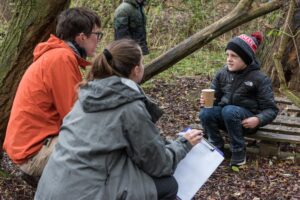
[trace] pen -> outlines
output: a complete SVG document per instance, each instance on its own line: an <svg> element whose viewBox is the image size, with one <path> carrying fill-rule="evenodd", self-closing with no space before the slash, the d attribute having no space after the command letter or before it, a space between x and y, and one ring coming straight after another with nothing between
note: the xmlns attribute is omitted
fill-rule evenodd
<svg viewBox="0 0 300 200"><path fill-rule="evenodd" d="M202 139L206 142L202 144L204 144L212 151L214 151L216 149L211 143L207 141L208 140L203 137Z"/></svg>

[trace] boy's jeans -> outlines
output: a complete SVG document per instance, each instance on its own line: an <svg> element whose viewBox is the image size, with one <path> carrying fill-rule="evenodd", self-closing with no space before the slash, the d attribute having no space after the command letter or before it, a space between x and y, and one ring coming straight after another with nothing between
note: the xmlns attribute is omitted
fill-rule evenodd
<svg viewBox="0 0 300 200"><path fill-rule="evenodd" d="M232 105L228 105L223 107L217 106L212 107L214 108L201 108L199 116L200 120L205 132L208 136L209 141L217 147L220 148L224 146L224 141L220 133L219 129L225 130L228 134L230 140L231 146L231 152L237 152L245 150L245 146L244 131L251 132L251 130L243 128L241 123L243 119L254 116L254 114L244 108L237 106Z"/></svg>

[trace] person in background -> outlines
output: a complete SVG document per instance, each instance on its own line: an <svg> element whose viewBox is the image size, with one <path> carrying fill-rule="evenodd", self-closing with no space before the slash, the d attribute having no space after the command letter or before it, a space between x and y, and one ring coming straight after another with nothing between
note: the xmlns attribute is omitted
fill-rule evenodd
<svg viewBox="0 0 300 200"><path fill-rule="evenodd" d="M70 113L65 118L58 138L58 142L47 164L39 182L35 196L35 200L78 199L94 200L103 199L112 200L119 199L142 200L152 200L156 199L173 200L177 197L178 184L172 175L179 161L183 159L193 146L200 142L203 133L199 130L193 129L175 140L166 142L160 135L155 123L162 114L161 110L146 96L138 84L142 79L144 71L142 50L139 45L131 39L124 39L111 42L95 60L86 82L82 83L79 90L79 97Z"/></svg>
<svg viewBox="0 0 300 200"><path fill-rule="evenodd" d="M84 70L86 66L90 64L85 58L94 55L96 50L97 45L102 36L100 19L96 13L90 10L83 8L71 8L64 11L59 15L56 30L56 36L52 34L48 40L37 45L33 53L34 57L33 63L29 66L21 80L15 96L7 128L4 144L4 149L10 158L21 170L24 174L23 178L28 180L32 184L36 184L25 177L28 176L38 178L42 173L44 167L56 143L62 121L65 116L71 109L77 97L76 90L76 85L82 81L82 77L81 70Z"/></svg>
<svg viewBox="0 0 300 200"><path fill-rule="evenodd" d="M217 73L212 82L211 88L215 90L215 100L213 108L201 108L199 116L201 123L210 142L220 149L224 150L224 141L218 129L224 129L228 134L232 152L230 166L239 166L246 163L246 149L244 135L254 133L258 128L271 122L278 115L278 109L275 102L273 93L271 80L265 74L260 71L260 64L257 59L255 54L257 49L263 40L263 35L259 32L255 32L250 36L243 34L230 40L226 47L227 62L225 66ZM204 100L201 96L200 105L204 105Z"/></svg>
<svg viewBox="0 0 300 200"><path fill-rule="evenodd" d="M149 54L149 51L147 46L146 33L146 18L144 10L144 5L146 0L123 0L123 1L118 7L115 12L114 21L115 40L121 39L124 38L130 38L136 41L140 45L142 49L143 55L145 55Z"/></svg>

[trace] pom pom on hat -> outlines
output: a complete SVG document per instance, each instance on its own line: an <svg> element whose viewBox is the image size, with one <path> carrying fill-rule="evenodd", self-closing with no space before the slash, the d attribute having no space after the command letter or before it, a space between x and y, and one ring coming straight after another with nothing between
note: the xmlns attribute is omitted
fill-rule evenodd
<svg viewBox="0 0 300 200"><path fill-rule="evenodd" d="M263 36L261 32L255 32L250 35L243 34L235 37L229 41L229 42L227 45L226 50L229 49L233 51L238 54L247 65L251 64L255 56L256 51L259 46L263 41Z"/></svg>
<svg viewBox="0 0 300 200"><path fill-rule="evenodd" d="M257 40L259 46L261 43L262 43L264 38L263 37L262 33L258 31L259 32L255 32L250 35Z"/></svg>

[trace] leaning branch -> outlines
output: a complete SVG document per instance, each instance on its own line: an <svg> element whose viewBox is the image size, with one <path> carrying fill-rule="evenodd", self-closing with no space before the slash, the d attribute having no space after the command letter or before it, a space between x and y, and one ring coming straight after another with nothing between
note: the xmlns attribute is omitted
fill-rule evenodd
<svg viewBox="0 0 300 200"><path fill-rule="evenodd" d="M269 13L280 8L283 4L281 0L274 0L268 3L262 4L257 8L252 8L251 6L254 0L241 0L234 10L226 16L214 23L198 32L180 43L160 56L153 60L150 64L146 65L145 69L145 73L143 81L144 82L148 80L154 76L169 68L187 56L191 54L205 45L217 37L238 26L251 20Z"/></svg>

